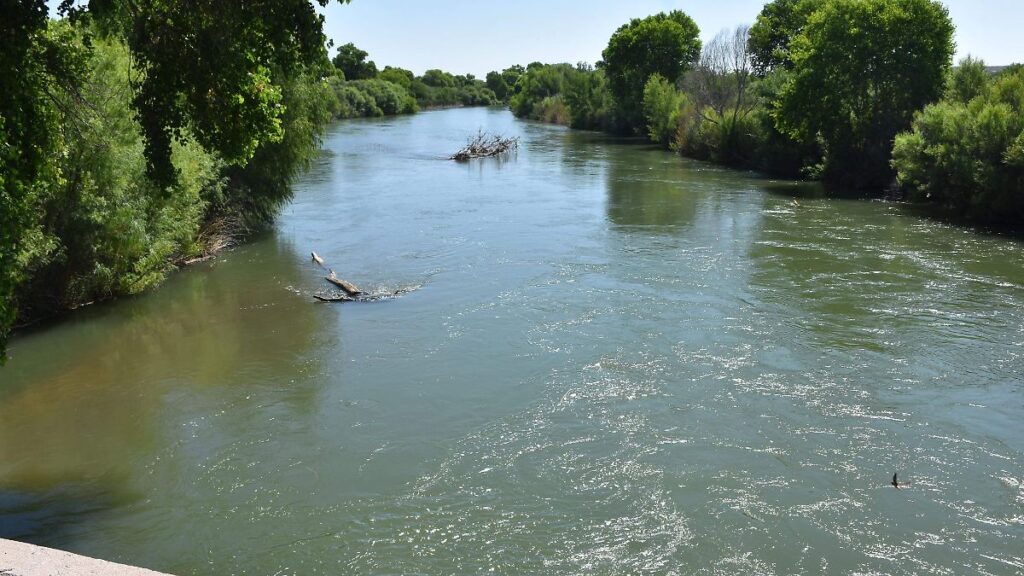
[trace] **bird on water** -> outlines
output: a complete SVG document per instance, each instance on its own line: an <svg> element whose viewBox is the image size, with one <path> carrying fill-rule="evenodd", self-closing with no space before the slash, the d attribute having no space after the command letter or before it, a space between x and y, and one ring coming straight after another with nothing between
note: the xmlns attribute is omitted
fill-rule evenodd
<svg viewBox="0 0 1024 576"><path fill-rule="evenodd" d="M894 473L891 483L896 489L900 489L900 485L897 478L898 474L899 473Z"/></svg>

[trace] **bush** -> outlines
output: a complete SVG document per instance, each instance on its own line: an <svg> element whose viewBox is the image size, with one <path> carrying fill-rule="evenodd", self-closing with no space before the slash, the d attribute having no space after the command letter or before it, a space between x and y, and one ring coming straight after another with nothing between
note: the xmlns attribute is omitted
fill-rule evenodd
<svg viewBox="0 0 1024 576"><path fill-rule="evenodd" d="M898 174L899 181L914 200L932 202L954 210L974 220L990 223L1020 225L1024 219L1024 70L1013 74L1005 74L968 93L978 94L968 102L962 102L965 92L959 89L952 89L944 101L928 106L915 117L911 131L898 135L894 145L892 163Z"/></svg>
<svg viewBox="0 0 1024 576"><path fill-rule="evenodd" d="M221 162L186 135L172 146L172 164L178 176L169 189L161 189L148 178L143 133L132 109L128 90L130 62L128 52L122 45L94 39L88 75L80 93L59 93L60 125L59 155L55 174L40 186L33 208L44 217L23 239L20 258L27 278L17 293L23 322L54 311L117 295L137 293L160 282L176 260L199 252L196 240L206 207L205 198L219 194Z"/></svg>
<svg viewBox="0 0 1024 576"><path fill-rule="evenodd" d="M568 108L565 103L562 94L547 97L539 103L534 110L534 115L537 120L548 123L568 126L571 120L571 116Z"/></svg>
<svg viewBox="0 0 1024 576"><path fill-rule="evenodd" d="M333 117L341 119L363 117L375 117L413 113L419 110L417 102L411 93L400 85L386 80L377 79L352 81L348 82L336 77L329 79L329 85L334 91L335 101L331 106Z"/></svg>
<svg viewBox="0 0 1024 576"><path fill-rule="evenodd" d="M525 73L520 77L515 86L515 94L511 97L510 105L513 112L517 117L536 119L540 119L538 113L534 108L547 98L561 94L566 87L567 79L574 71L574 67L568 64L562 64L546 65L535 63L530 65Z"/></svg>
<svg viewBox="0 0 1024 576"><path fill-rule="evenodd" d="M894 175L889 164L892 141L896 134L910 127L915 111L941 97L953 52L953 26L946 8L935 0L829 0L811 15L802 30L789 46L793 65L792 74L779 96L776 117L781 127L794 138L806 141L821 140L825 152L823 175L828 183L841 190L881 190L890 184Z"/></svg>
<svg viewBox="0 0 1024 576"><path fill-rule="evenodd" d="M570 126L579 129L587 129L611 131L618 131L612 96L608 88L606 76L603 70L597 70L586 64L580 63L577 67L575 73L567 76L564 91L565 100L571 116Z"/></svg>
<svg viewBox="0 0 1024 576"><path fill-rule="evenodd" d="M686 95L678 91L675 86L659 74L654 74L649 79L644 89L643 100L643 112L647 122L647 133L650 139L666 148L670 147L678 131L682 112L689 102Z"/></svg>

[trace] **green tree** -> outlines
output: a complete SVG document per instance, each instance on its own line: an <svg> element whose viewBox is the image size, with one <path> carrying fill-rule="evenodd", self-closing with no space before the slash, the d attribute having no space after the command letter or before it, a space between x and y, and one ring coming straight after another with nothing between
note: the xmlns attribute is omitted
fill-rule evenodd
<svg viewBox="0 0 1024 576"><path fill-rule="evenodd" d="M955 211L959 215L983 222L1020 227L1024 222L1024 69L1013 73L999 75L967 101L958 90L951 90L945 100L927 107L915 117L911 130L896 137L893 153L893 162L900 182L914 200L930 202Z"/></svg>
<svg viewBox="0 0 1024 576"><path fill-rule="evenodd" d="M373 78L378 75L376 64L372 61L367 61L368 53L358 48L352 43L348 43L339 47L338 52L332 60L335 67L342 72L347 80L360 80Z"/></svg>
<svg viewBox="0 0 1024 576"><path fill-rule="evenodd" d="M983 95L987 89L989 77L984 61L969 56L961 60L956 68L951 73L947 89L947 98L966 104L976 97Z"/></svg>
<svg viewBox="0 0 1024 576"><path fill-rule="evenodd" d="M23 258L25 239L41 217L34 209L36 198L46 190L44 184L54 169L54 151L58 144L58 111L54 105L55 95L64 89L77 90L84 74L88 49L65 32L47 30L48 12L45 0L2 1L3 17L0 21L0 153L0 365L5 359L5 344L17 313L16 288L22 280L25 263Z"/></svg>
<svg viewBox="0 0 1024 576"><path fill-rule="evenodd" d="M584 129L614 130L615 126L614 108L612 96L608 88L607 80L603 70L595 69L588 64L579 63L575 73L568 76L564 87L565 101L570 111L570 127Z"/></svg>
<svg viewBox="0 0 1024 576"><path fill-rule="evenodd" d="M540 110L540 103L546 99L554 97L562 93L566 85L566 79L574 73L574 67L569 64L561 64L545 65L537 63L533 63L528 66L527 70L518 80L515 89L515 93L511 100L510 105L514 114L518 117L540 119L533 113Z"/></svg>
<svg viewBox="0 0 1024 576"><path fill-rule="evenodd" d="M63 0L62 11L85 12L98 23L102 32L124 39L142 73L135 84L133 105L144 129L149 174L164 185L173 181L175 175L170 159L173 141L188 127L202 146L215 151L227 162L242 165L250 159L262 143L280 140L283 136L281 124L285 109L281 99L282 86L287 79L326 58L322 19L313 4L326 5L329 0L257 0L253 2L208 0L154 0L143 3L128 3L105 0L90 0L79 7L74 0Z"/></svg>
<svg viewBox="0 0 1024 576"><path fill-rule="evenodd" d="M379 79L391 82L400 86L407 90L410 89L414 76L413 72L401 68L386 66L383 71L379 74Z"/></svg>
<svg viewBox="0 0 1024 576"><path fill-rule="evenodd" d="M941 95L953 52L953 26L945 7L933 0L829 0L811 15L803 31L790 45L794 73L780 95L776 117L782 129L799 140L820 139L824 150L824 179L833 187L844 190L880 189L891 182L893 175L889 162L894 135L908 128L915 112Z"/></svg>
<svg viewBox="0 0 1024 576"><path fill-rule="evenodd" d="M511 97L514 87L520 76L526 72L522 66L514 65L500 72L496 71L489 72L486 77L486 86L493 91L498 99L502 101L506 101Z"/></svg>
<svg viewBox="0 0 1024 576"><path fill-rule="evenodd" d="M428 86L439 88L452 88L456 86L456 82L455 77L451 74L438 69L430 69L425 72L421 78L422 82Z"/></svg>
<svg viewBox="0 0 1024 576"><path fill-rule="evenodd" d="M221 182L219 160L196 143L187 133L172 146L172 161L178 176L167 192L162 194L155 183L147 178L142 129L132 110L130 79L133 73L128 51L122 43L93 37L88 66L80 86L72 90L59 89L49 92L60 117L54 133L56 149L53 173L40 178L31 210L42 217L23 237L19 247L26 277L17 290L20 315L26 321L85 302L138 292L158 283L176 260L196 253L196 239L205 209L204 197L218 192ZM66 22L51 22L50 32L80 38L85 32L71 29Z"/></svg>
<svg viewBox="0 0 1024 576"><path fill-rule="evenodd" d="M761 77L777 68L791 68L790 43L802 30L811 14L822 4L824 0L775 0L765 5L750 30L748 44L748 48L755 72Z"/></svg>
<svg viewBox="0 0 1024 576"><path fill-rule="evenodd" d="M612 36L607 47L603 52L603 66L619 113L628 128L634 131L644 130L646 123L643 116L643 93L648 80L655 73L674 83L698 59L701 49L698 26L690 17L681 11L676 10L669 13L661 13L642 19L635 19L619 28Z"/></svg>
<svg viewBox="0 0 1024 576"><path fill-rule="evenodd" d="M654 142L668 148L676 136L682 112L687 103L686 95L678 91L675 86L659 74L654 74L649 79L644 91L643 107L647 123L648 136Z"/></svg>
<svg viewBox="0 0 1024 576"><path fill-rule="evenodd" d="M134 117L140 125L147 177L154 185L139 187L156 196L174 195L180 172L173 158L183 141L192 140L230 165L245 166L262 147L286 139L286 83L326 61L325 39L315 5L325 5L329 0L198 0L155 0L144 2L117 2L110 0L61 0L60 12L75 21L92 23L97 37L116 39L128 46L135 71L127 88ZM87 43L64 27L49 28L47 5L43 0L3 1L0 26L0 184L0 357L17 305L12 295L22 279L23 260L38 217L32 207L49 192L41 188L56 183L55 147L59 145L61 89L73 87L86 76Z"/></svg>

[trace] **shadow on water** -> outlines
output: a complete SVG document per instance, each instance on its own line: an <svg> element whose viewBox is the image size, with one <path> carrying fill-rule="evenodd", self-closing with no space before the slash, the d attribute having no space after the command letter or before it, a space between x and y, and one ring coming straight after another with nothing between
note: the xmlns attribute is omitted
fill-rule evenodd
<svg viewBox="0 0 1024 576"><path fill-rule="evenodd" d="M860 204L883 203L890 207L894 207L909 217L928 220L944 225L960 228L978 234L1011 241L1024 242L1024 229L1018 226L1008 225L1001 226L976 222L966 218L963 211L937 205L889 198L882 198L880 194L857 192L842 193L828 190L822 182L778 179L765 175L760 177L766 181L760 187L773 196L802 200L807 199L825 199L852 204Z"/></svg>
<svg viewBox="0 0 1024 576"><path fill-rule="evenodd" d="M80 485L70 484L60 489L27 491L15 490L0 490L0 538L11 539L43 546L59 545L72 539L74 534L88 529L94 519L125 500L114 493L93 485Z"/></svg>
<svg viewBox="0 0 1024 576"><path fill-rule="evenodd" d="M87 530L81 529L114 508L128 508L141 500L175 499L174 493L149 493L157 485L183 488L179 482L155 483L147 475L162 473L174 475L209 456L210 446L197 451L188 449L193 434L183 434L199 420L207 419L218 437L230 438L242 434L251 418L247 397L259 401L264 413L301 427L316 410L322 345L336 348L329 315L316 308L303 285L316 286L319 271L304 269L303 260L291 248L270 236L174 276L158 291L77 314L48 330L19 335L12 343L10 363L4 369L0 405L0 536L72 549Z"/></svg>
<svg viewBox="0 0 1024 576"><path fill-rule="evenodd" d="M790 198L805 199L812 199L825 198L827 194L823 185L819 182L809 181L787 180L772 179L766 176L759 176L762 180L760 186L763 190L771 195Z"/></svg>

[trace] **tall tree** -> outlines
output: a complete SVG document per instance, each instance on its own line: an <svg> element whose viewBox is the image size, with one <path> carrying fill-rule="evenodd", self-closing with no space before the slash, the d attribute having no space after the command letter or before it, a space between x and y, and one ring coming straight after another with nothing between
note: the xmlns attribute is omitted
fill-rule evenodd
<svg viewBox="0 0 1024 576"><path fill-rule="evenodd" d="M847 190L880 189L890 183L894 177L889 161L895 135L908 128L915 112L941 96L953 53L953 26L946 7L934 0L829 0L811 15L804 30L792 42L793 75L781 92L776 117L784 130L800 140L820 139L825 151L824 178L832 187Z"/></svg>
<svg viewBox="0 0 1024 576"><path fill-rule="evenodd" d="M337 69L341 70L347 80L355 80L368 79L376 77L378 73L376 65L373 61L367 61L368 52L357 48L352 42L339 47L338 52L332 61L334 65Z"/></svg>
<svg viewBox="0 0 1024 576"><path fill-rule="evenodd" d="M279 141L283 136L281 125L285 109L280 99L284 82L305 67L315 65L326 58L322 16L315 11L314 4L325 6L330 0L153 0L141 3L112 0L90 0L81 4L73 0L62 0L62 10L73 14L86 12L96 20L103 31L123 38L143 72L135 88L134 105L145 133L150 175L159 182L170 182L175 177L170 158L171 145L186 125L204 147L217 151L227 162L241 164L252 158L261 143Z"/></svg>
<svg viewBox="0 0 1024 576"><path fill-rule="evenodd" d="M675 10L668 13L661 13L642 19L635 19L619 28L612 36L607 47L603 52L603 63L610 89L615 99L620 116L629 128L636 132L646 128L643 107L644 89L651 75L658 74L673 83L699 58L701 47L698 25L682 11Z"/></svg>
<svg viewBox="0 0 1024 576"><path fill-rule="evenodd" d="M758 75L763 76L778 68L788 69L793 65L790 56L790 43L803 29L810 15L823 4L823 0L775 0L765 5L750 30L748 43L748 47L755 71Z"/></svg>
<svg viewBox="0 0 1024 576"><path fill-rule="evenodd" d="M88 15L98 33L115 37L129 46L137 72L132 84L134 112L143 129L148 175L167 192L177 177L171 159L172 145L187 130L204 148L214 151L227 162L241 167L265 146L283 141L286 108L281 99L287 82L327 61L322 17L314 7L326 5L330 0L150 0L142 3L113 0L61 0L60 13L75 18ZM0 318L0 356L17 307L12 296L19 277L17 259L30 223L29 198L45 166L56 131L50 110L55 100L46 93L53 86L68 86L81 76L86 49L48 29L48 12L45 0L0 0L0 132Z"/></svg>
<svg viewBox="0 0 1024 576"><path fill-rule="evenodd" d="M23 266L19 259L23 237L39 216L31 211L32 198L37 192L41 175L50 167L54 143L56 114L54 93L62 86L74 90L84 71L85 48L64 35L47 30L48 12L45 0L1 0L0 7L3 16L0 20L0 65L0 364L5 360L4 352L8 332L14 321L17 308L14 296Z"/></svg>

